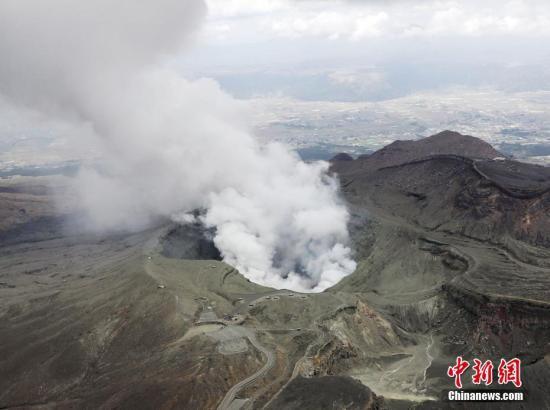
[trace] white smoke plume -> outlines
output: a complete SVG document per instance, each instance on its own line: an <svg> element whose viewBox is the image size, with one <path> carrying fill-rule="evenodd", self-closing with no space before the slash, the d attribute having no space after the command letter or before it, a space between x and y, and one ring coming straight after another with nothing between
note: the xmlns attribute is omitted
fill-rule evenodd
<svg viewBox="0 0 550 410"><path fill-rule="evenodd" d="M223 93L215 82L209 80L187 81L166 63L192 36L207 9L201 0L99 0L80 2L69 0L1 0L0 5L0 92L12 101L64 120L88 125L97 137L97 145L104 164L100 172L91 167L83 169L76 180L82 205L96 229L137 228L146 226L156 216L173 216L183 222L190 219L182 215L196 208L205 208L204 223L215 228L215 242L227 262L235 266L251 280L267 285L305 291L322 291L356 269L346 244L348 213L338 199L337 183L326 175L327 164L305 164L281 145L260 146L247 128L242 105Z"/></svg>

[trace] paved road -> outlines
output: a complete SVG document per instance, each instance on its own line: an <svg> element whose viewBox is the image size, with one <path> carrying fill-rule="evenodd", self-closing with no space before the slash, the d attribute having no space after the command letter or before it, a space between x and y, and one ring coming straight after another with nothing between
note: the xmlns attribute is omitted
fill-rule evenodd
<svg viewBox="0 0 550 410"><path fill-rule="evenodd" d="M218 407L218 410L228 410L239 391L252 384L265 375L275 365L275 353L260 344L253 333L247 335L247 336L253 346L265 355L267 359L265 365L255 373L233 386L226 394L224 398Z"/></svg>

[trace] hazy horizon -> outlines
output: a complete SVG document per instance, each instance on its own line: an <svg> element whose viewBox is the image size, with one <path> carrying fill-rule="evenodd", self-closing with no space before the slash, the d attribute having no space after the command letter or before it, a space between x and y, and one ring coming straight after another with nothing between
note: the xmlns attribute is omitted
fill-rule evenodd
<svg viewBox="0 0 550 410"><path fill-rule="evenodd" d="M550 90L550 48L543 45L550 35L550 4L542 1L512 1L464 2L423 0L414 2L394 1L305 0L299 1L277 0L266 1L224 0L208 0L209 14L195 44L181 61L182 70L197 76L212 76L230 93L239 98L279 95L307 100L348 101L377 101L401 97L419 92L439 90L451 87L489 87L509 92Z"/></svg>
<svg viewBox="0 0 550 410"><path fill-rule="evenodd" d="M168 64L189 79L209 78L217 82L221 88L235 98L251 103L251 111L246 120L261 137L269 136L294 148L327 142L327 135L316 136L315 128L323 128L311 110L331 111L337 103L350 103L346 109L366 110L361 117L376 118L375 122L342 122L333 144L340 145L344 130L355 145L365 144L364 149L374 149L395 139L415 138L448 128L478 136L492 143L501 141L504 134L514 144L521 135L523 143L550 144L550 128L544 119L547 113L544 94L550 87L550 21L550 3L532 0L478 3L471 1L406 1L299 0L208 0L206 13L201 27L181 51L171 54ZM38 163L42 164L81 159L96 155L92 147L71 144L71 135L90 131L49 119L0 99L0 127L1 167ZM312 128L293 141L288 137L296 132L280 126L290 116L300 116ZM273 110L259 111L258 107L269 107L281 100L287 101L284 117L275 117ZM392 126L383 118L391 116ZM426 110L435 112L426 118Z"/></svg>

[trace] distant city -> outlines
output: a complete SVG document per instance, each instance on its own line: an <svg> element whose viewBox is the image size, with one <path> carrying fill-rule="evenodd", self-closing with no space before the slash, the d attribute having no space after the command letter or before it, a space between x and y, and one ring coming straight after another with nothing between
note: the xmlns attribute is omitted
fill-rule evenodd
<svg viewBox="0 0 550 410"><path fill-rule="evenodd" d="M354 156L370 153L396 140L416 140L447 129L484 139L505 154L520 160L550 166L550 91L510 92L487 89L454 88L443 91L419 93L404 97L375 102L353 102L307 101L284 97L261 97L243 100L250 103L255 134L262 140L281 142L296 150L305 161L330 159L335 153L346 152ZM73 129L65 125L50 122L14 132L5 121L0 128L2 136L0 158L0 171L7 175L15 173L37 173L36 166L43 167L47 173L56 172L57 167L66 172L73 172L77 163L83 158L90 160L91 149L80 143L76 152L75 145L68 143L70 135L85 132L81 128ZM27 118L26 114L12 113L13 118Z"/></svg>
<svg viewBox="0 0 550 410"><path fill-rule="evenodd" d="M256 132L263 139L280 141L298 150L306 160L327 159L335 153L344 151L356 155L372 152L396 140L415 140L448 129L482 138L506 154L520 159L543 164L550 164L550 92L544 91L516 93L508 93L490 90L472 90L457 89L444 92L423 93L381 102L315 102L281 98L265 98L253 100L257 116Z"/></svg>

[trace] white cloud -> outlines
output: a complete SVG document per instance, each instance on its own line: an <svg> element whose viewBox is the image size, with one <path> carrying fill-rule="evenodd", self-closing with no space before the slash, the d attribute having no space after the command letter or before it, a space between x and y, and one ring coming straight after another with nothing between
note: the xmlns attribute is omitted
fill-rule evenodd
<svg viewBox="0 0 550 410"><path fill-rule="evenodd" d="M383 25L389 18L388 14L384 12L371 13L360 13L351 18L347 13L342 13L338 11L322 11L318 12L313 12L295 16L291 15L282 16L278 18L264 18L263 28L270 30L276 36L293 38L306 36L323 37L331 39L347 38L357 40L369 37L376 37L382 34L384 30Z"/></svg>
<svg viewBox="0 0 550 410"><path fill-rule="evenodd" d="M412 2L398 1L384 2L380 1L297 0L208 0L210 11L210 24L218 24L222 21L227 24L224 40L230 40L232 36L239 39L244 32L257 38L297 38L318 37L330 39L340 39L359 40L383 36L414 36L449 35L470 36L516 34L550 34L550 2L538 0L517 0L503 1L491 0L482 2L469 0L460 2L454 1L429 0Z"/></svg>
<svg viewBox="0 0 550 410"><path fill-rule="evenodd" d="M214 240L225 259L249 278L264 284L309 291L321 291L353 271L355 266L347 246L347 209L339 199L337 181L327 175L328 163L306 164L286 148L275 143L261 145L247 129L243 105L224 94L214 81L206 79L188 81L164 62L167 55L177 52L188 40L201 20L205 4L200 0L161 0L150 2L96 0L82 3L60 0L33 3L16 0L2 0L0 4L0 94L12 103L31 107L50 121L73 121L93 131L92 135L75 135L75 144L88 140L101 154L102 168L84 167L74 181L74 187L91 228L100 230L141 229L159 218L173 217L180 222L189 221L188 212L198 208L205 209L204 223L215 229Z"/></svg>
<svg viewBox="0 0 550 410"><path fill-rule="evenodd" d="M291 4L287 1L283 0L208 0L207 2L210 16L214 18L224 18L241 17L244 15L253 15L278 11L288 9Z"/></svg>

